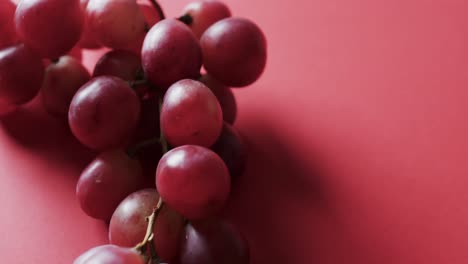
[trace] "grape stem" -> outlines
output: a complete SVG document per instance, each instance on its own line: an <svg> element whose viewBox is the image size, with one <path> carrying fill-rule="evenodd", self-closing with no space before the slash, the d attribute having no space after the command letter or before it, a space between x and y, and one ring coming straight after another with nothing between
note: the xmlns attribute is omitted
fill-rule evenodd
<svg viewBox="0 0 468 264"><path fill-rule="evenodd" d="M184 23L185 24L190 26L193 22L193 18L190 14L186 13L188 14L183 15L178 18L178 20Z"/></svg>
<svg viewBox="0 0 468 264"><path fill-rule="evenodd" d="M134 247L134 249L140 252L144 252L147 247L149 242L151 242L154 238L154 234L153 232L155 221L158 215L164 204L161 198L159 198L158 203L149 217L147 217L148 224L145 236L142 242L141 242Z"/></svg>
<svg viewBox="0 0 468 264"><path fill-rule="evenodd" d="M150 0L151 3L156 10L158 14L159 15L161 20L165 19L165 15L163 10L161 6L158 4L156 0Z"/></svg>

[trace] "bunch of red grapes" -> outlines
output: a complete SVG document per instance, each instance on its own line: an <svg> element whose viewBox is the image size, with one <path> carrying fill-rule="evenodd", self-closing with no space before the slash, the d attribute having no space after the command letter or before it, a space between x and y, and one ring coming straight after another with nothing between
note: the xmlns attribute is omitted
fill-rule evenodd
<svg viewBox="0 0 468 264"><path fill-rule="evenodd" d="M266 62L266 38L257 25L247 19L231 17L231 12L225 4L214 0L203 0L189 4L178 18L166 18L160 5L154 0L21 0L17 5L7 0L0 0L0 114L5 115L38 96L48 113L67 122L73 135L85 146L100 153L83 171L77 183L76 193L83 211L92 217L109 223L109 244L90 249L75 260L74 264L133 264L156 263L193 264L235 264L249 263L249 249L245 240L234 227L221 219L220 212L229 196L232 181L244 172L246 152L241 137L233 126L236 116L236 102L230 87L245 87L255 82L264 70ZM106 53L98 60L91 76L79 58L72 57L69 51L82 49L106 49Z"/></svg>

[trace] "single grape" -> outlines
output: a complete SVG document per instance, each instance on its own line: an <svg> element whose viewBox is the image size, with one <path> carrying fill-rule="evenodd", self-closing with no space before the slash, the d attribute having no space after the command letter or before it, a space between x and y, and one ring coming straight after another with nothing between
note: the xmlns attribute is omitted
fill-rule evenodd
<svg viewBox="0 0 468 264"><path fill-rule="evenodd" d="M197 78L202 64L202 56L200 46L197 40L189 28L181 22L175 19L166 19L161 21L151 28L144 41L142 51L142 58L143 68L147 77L151 83L158 87L165 89L177 81L186 78Z"/></svg>
<svg viewBox="0 0 468 264"><path fill-rule="evenodd" d="M117 1L113 0L89 0L86 11L89 29L98 41L105 46L116 49L125 47L138 39L138 37L145 33L145 24L144 17L138 5L135 0L121 0Z"/></svg>
<svg viewBox="0 0 468 264"><path fill-rule="evenodd" d="M129 51L123 50L113 50L104 54L99 60L96 64L94 69L93 76L94 77L106 75L116 76L126 81L132 81L142 77L143 73L141 65L141 60L139 56Z"/></svg>
<svg viewBox="0 0 468 264"><path fill-rule="evenodd" d="M147 33L155 24L161 20L161 18L156 9L150 4L146 2L138 1L137 1L145 19L145 30L138 38L138 39L126 47L124 49L140 55L141 57L141 54L143 43Z"/></svg>
<svg viewBox="0 0 468 264"><path fill-rule="evenodd" d="M256 24L246 19L240 18L226 18L216 23L206 30L200 41L203 53L204 65L208 73L223 84L233 87L243 87L251 84L257 80L263 72L266 64L267 52L265 36Z"/></svg>
<svg viewBox="0 0 468 264"><path fill-rule="evenodd" d="M237 105L235 97L231 89L225 86L215 79L208 74L205 74L198 80L207 86L214 94L218 100L222 109L223 115L223 120L230 124L234 124L237 114Z"/></svg>
<svg viewBox="0 0 468 264"><path fill-rule="evenodd" d="M232 178L236 178L243 174L245 169L247 153L244 141L237 130L232 126L225 122L223 126L222 132L218 140L211 148L214 152L218 154L225 163L229 171Z"/></svg>
<svg viewBox="0 0 468 264"><path fill-rule="evenodd" d="M182 243L180 255L177 264L246 264L250 263L249 249L246 241L238 231L231 224L217 220L210 220L186 225L184 239Z"/></svg>
<svg viewBox="0 0 468 264"><path fill-rule="evenodd" d="M43 105L48 112L54 116L67 118L69 107L73 97L80 87L90 80L90 75L81 63L72 57L68 56L63 56L55 63L50 64L47 68L44 81L40 93Z"/></svg>
<svg viewBox="0 0 468 264"><path fill-rule="evenodd" d="M1 108L5 109L5 106L18 105L26 103L35 97L39 91L44 78L44 66L41 58L29 48L23 44L19 44L2 50L0 50L0 101Z"/></svg>
<svg viewBox="0 0 468 264"><path fill-rule="evenodd" d="M120 247L113 245L103 245L101 246L95 247L85 252L76 259L72 264L145 264L143 257L139 255L137 251L131 248L126 248Z"/></svg>
<svg viewBox="0 0 468 264"><path fill-rule="evenodd" d="M174 149L166 153L159 162L156 174L156 186L163 200L170 206L185 217L192 220L205 218L218 212L224 205L228 197L230 190L230 180L229 173L222 159L215 153L207 148L191 145L186 145Z"/></svg>
<svg viewBox="0 0 468 264"><path fill-rule="evenodd" d="M121 201L126 197L140 188L143 183L142 169L140 164L137 160L131 159L123 150L113 150L102 153L86 167L81 174L76 187L76 193L82 209L85 213L94 218L109 221L113 213Z"/></svg>
<svg viewBox="0 0 468 264"><path fill-rule="evenodd" d="M222 110L215 96L208 87L197 81L186 79L173 84L167 91L165 95L161 111L161 126L164 134L168 142L173 146L179 146L187 144L191 144L209 147L216 141L220 134L222 127Z"/></svg>
<svg viewBox="0 0 468 264"><path fill-rule="evenodd" d="M80 39L78 44L81 48L92 49L98 49L102 47L102 46L95 37L94 35L89 28L88 24L88 20L86 10L89 0L81 0L80 3L81 8L84 14L84 16L83 31Z"/></svg>
<svg viewBox="0 0 468 264"><path fill-rule="evenodd" d="M79 0L70 0L66 1L62 0L22 0L18 5L15 16L16 28L19 35L24 42L39 53L44 58L48 58L55 59L67 53L77 43L81 36L84 18L84 14L81 9Z"/></svg>
<svg viewBox="0 0 468 264"><path fill-rule="evenodd" d="M148 224L146 218L151 215L159 200L159 196L155 189L144 189L131 194L124 200L118 206L111 219L109 227L109 239L112 244L131 247L136 245L144 239ZM180 240L184 226L184 219L178 214L165 205L161 210L158 215L155 222L153 231L154 235L154 245L159 257L165 261L171 261L177 255Z"/></svg>
<svg viewBox="0 0 468 264"><path fill-rule="evenodd" d="M185 7L183 13L186 16L190 16L190 23L187 23L192 30L199 40L202 35L210 26L218 21L228 17L231 17L231 13L227 5L219 1L213 0L202 0L200 1L192 2Z"/></svg>
<svg viewBox="0 0 468 264"><path fill-rule="evenodd" d="M15 4L8 0L2 0L0 3L0 49L2 49L15 44L18 40L15 27L14 20L14 16L16 8Z"/></svg>
<svg viewBox="0 0 468 264"><path fill-rule="evenodd" d="M108 76L101 76L93 79L80 88L73 98L70 106L68 119L70 127L74 135L79 141L90 148L102 150L120 146L129 140L137 125L140 112L140 102L135 92L120 78Z"/></svg>

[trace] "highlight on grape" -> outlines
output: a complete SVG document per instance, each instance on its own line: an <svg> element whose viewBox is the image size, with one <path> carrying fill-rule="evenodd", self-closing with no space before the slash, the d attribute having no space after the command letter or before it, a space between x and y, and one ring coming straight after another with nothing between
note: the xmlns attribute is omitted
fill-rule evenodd
<svg viewBox="0 0 468 264"><path fill-rule="evenodd" d="M23 0L19 1L1 0L0 5L0 116L6 116L38 96L46 112L61 122L67 122L71 132L84 146L100 153L82 172L76 186L76 194L81 208L89 216L109 223L109 244L90 249L76 258L73 264L152 264L159 263L182 264L241 264L250 262L249 243L233 225L222 219L220 215L229 197L231 186L244 171L247 154L242 137L234 125L238 110L232 89L251 85L261 77L267 62L267 40L261 29L250 19L233 16L228 6L218 0L199 0L189 4L175 17L166 17L162 7L156 0ZM90 73L81 62L82 49L106 49Z"/></svg>

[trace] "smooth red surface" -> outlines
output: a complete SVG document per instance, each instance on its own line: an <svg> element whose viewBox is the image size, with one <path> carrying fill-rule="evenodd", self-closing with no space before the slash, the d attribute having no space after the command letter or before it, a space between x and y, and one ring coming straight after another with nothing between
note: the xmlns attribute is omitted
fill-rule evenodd
<svg viewBox="0 0 468 264"><path fill-rule="evenodd" d="M265 75L251 87L235 91L240 108L236 125L248 140L250 155L246 174L234 183L232 197L226 214L243 232L251 245L252 263L345 264L464 264L468 262L468 79L468 2L461 0L355 0L272 1L266 0L230 0L229 4L233 14L251 18L263 28L269 41L269 59ZM68 263L86 249L107 242L106 226L82 213L74 195L75 184L80 172L92 155L78 150L76 142L54 121L33 105L4 120L0 132L0 199L2 206L0 213L0 254L4 263ZM175 17L187 1L163 0L169 15Z"/></svg>

